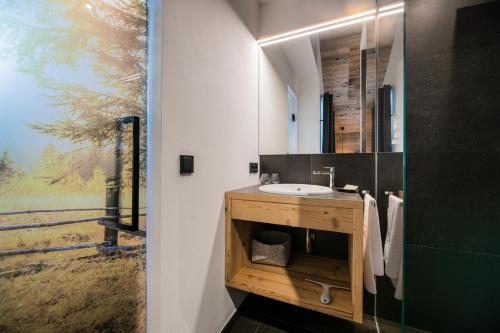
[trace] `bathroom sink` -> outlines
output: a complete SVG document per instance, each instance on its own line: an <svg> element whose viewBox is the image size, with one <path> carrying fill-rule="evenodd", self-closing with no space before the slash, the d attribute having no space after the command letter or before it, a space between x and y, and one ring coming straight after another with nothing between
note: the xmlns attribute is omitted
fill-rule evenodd
<svg viewBox="0 0 500 333"><path fill-rule="evenodd" d="M291 195L315 195L328 194L334 191L328 187L316 185L304 184L271 184L269 185L265 185L259 186L259 190L266 193L276 194Z"/></svg>

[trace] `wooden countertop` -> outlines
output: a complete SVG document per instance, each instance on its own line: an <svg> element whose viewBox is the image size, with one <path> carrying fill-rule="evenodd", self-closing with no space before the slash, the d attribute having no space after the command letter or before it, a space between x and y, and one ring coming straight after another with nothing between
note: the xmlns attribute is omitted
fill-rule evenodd
<svg viewBox="0 0 500 333"><path fill-rule="evenodd" d="M281 203L300 204L304 204L318 206L327 206L347 208L363 208L363 201L359 194L355 193L349 193L339 192L335 190L331 193L323 195L316 195L302 196L286 195L265 193L260 191L258 185L255 185L233 190L226 192L226 198L231 199L274 202Z"/></svg>

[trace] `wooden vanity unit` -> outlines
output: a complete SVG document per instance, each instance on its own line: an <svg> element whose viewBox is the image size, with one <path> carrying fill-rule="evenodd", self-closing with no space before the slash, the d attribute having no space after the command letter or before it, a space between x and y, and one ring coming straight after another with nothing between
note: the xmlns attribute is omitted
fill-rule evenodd
<svg viewBox="0 0 500 333"><path fill-rule="evenodd" d="M359 195L336 192L327 195L297 196L267 194L259 191L257 185L232 191L226 192L225 197L225 281L227 286L253 293L356 322L361 324L363 315L363 201ZM262 223L312 229L349 234L349 259L345 261L305 254L293 253L287 267L281 267L251 263L251 239L255 232L261 227ZM322 287L305 280L310 279L330 284L349 288L349 290L337 288L330 289L331 304L323 304L320 300Z"/></svg>

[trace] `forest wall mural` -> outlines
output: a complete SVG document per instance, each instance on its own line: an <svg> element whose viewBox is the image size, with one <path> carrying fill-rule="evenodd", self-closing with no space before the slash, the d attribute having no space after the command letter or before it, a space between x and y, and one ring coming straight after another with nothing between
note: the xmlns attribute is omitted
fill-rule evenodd
<svg viewBox="0 0 500 333"><path fill-rule="evenodd" d="M0 0L0 300L0 332L145 332L146 301L145 252L147 127L148 6L145 0ZM132 128L120 121L129 116L140 117L140 160L139 230L133 231L115 228L114 222L130 223L132 192Z"/></svg>

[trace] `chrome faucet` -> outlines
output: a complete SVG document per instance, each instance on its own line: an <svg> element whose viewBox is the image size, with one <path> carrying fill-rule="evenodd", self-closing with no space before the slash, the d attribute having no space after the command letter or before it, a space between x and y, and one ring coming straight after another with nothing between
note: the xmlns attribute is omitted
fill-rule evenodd
<svg viewBox="0 0 500 333"><path fill-rule="evenodd" d="M335 167L324 167L324 168L329 170L328 172L322 171L313 171L313 174L316 175L328 175L330 176L329 181L329 186L332 190L334 186Z"/></svg>

